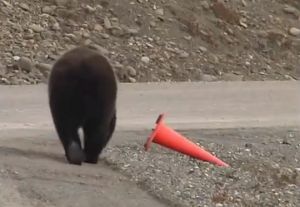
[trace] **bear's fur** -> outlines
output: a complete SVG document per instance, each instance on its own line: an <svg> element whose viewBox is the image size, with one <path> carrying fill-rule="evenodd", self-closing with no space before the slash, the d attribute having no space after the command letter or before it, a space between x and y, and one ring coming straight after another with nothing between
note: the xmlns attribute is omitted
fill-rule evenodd
<svg viewBox="0 0 300 207"><path fill-rule="evenodd" d="M117 87L117 81L113 70L110 64L106 58L96 51L84 46L80 46L67 52L54 64L50 75L48 88L50 109L56 131L63 146L65 151L65 155L69 163L80 165L84 162L97 164L98 158L110 139L115 129L116 121L116 109ZM84 137L84 147L81 144L78 132L80 127L83 129Z"/></svg>

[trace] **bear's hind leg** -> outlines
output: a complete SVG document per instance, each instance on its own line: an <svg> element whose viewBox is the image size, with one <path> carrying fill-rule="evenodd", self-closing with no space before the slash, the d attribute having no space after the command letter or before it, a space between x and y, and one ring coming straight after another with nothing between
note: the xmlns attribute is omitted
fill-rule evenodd
<svg viewBox="0 0 300 207"><path fill-rule="evenodd" d="M82 149L77 126L71 125L65 120L61 122L59 121L55 121L55 125L57 130L58 135L63 145L65 153L65 155L67 159L70 164L81 165L84 160L84 153Z"/></svg>
<svg viewBox="0 0 300 207"><path fill-rule="evenodd" d="M106 124L96 123L91 122L86 124L85 124L83 128L84 136L84 146L85 158L85 162L93 164L97 164L99 156L107 144L109 140L110 137L108 136L110 132L109 133L109 128Z"/></svg>

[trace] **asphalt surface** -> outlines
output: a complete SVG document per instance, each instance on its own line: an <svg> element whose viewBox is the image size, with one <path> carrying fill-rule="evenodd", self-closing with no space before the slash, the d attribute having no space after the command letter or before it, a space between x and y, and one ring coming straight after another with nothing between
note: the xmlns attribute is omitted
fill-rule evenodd
<svg viewBox="0 0 300 207"><path fill-rule="evenodd" d="M151 128L159 113L166 113L167 123L171 126L177 129L225 128L248 127L266 127L299 125L300 121L300 81L289 81L275 82L271 81L269 82L225 82L207 83L203 82L199 83L171 83L149 84L145 83L129 84L120 84L119 88L118 105L118 115L117 130L142 130ZM28 86L0 86L0 129L7 129L52 128L52 121L49 112L47 97L47 89L45 85Z"/></svg>

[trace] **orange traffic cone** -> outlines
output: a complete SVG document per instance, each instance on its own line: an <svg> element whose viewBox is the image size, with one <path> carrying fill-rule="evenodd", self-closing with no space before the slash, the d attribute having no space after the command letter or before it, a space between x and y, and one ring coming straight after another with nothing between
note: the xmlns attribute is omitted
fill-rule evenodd
<svg viewBox="0 0 300 207"><path fill-rule="evenodd" d="M159 144L163 146L182 153L188 155L192 157L200 160L205 161L221 166L227 167L230 166L200 147L186 138L164 124L163 120L164 116L164 114L160 114L156 122L156 127L151 134L147 140L144 146L146 151L149 149L151 143L153 142Z"/></svg>

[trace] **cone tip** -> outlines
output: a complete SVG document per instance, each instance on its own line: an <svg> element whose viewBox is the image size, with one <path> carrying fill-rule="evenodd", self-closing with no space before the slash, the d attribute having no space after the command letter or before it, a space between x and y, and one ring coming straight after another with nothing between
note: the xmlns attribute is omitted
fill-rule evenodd
<svg viewBox="0 0 300 207"><path fill-rule="evenodd" d="M230 167L228 164L223 162L220 166L223 167Z"/></svg>
<svg viewBox="0 0 300 207"><path fill-rule="evenodd" d="M220 158L214 157L218 160L213 161L213 163L219 166L224 167L230 167L229 164L226 163L219 159Z"/></svg>

